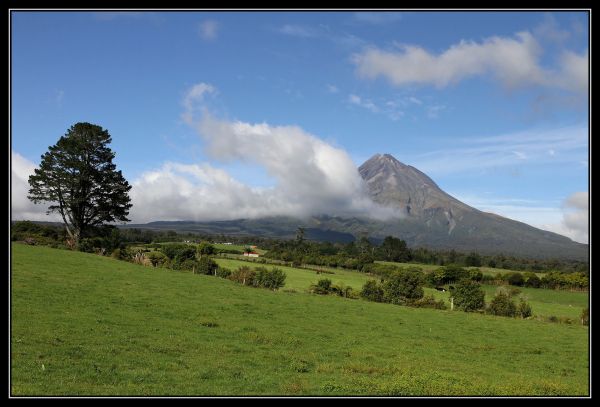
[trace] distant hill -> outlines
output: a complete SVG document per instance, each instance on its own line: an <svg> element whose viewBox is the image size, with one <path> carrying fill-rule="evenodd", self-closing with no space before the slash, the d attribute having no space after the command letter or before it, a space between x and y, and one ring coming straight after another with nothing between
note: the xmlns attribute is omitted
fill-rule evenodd
<svg viewBox="0 0 600 407"><path fill-rule="evenodd" d="M294 238L298 227L305 227L307 239L323 241L347 242L364 235L378 241L389 235L404 239L410 247L424 247L465 252L476 251L482 254L504 254L535 258L558 258L584 261L588 259L588 245L575 242L566 237L490 213L483 212L461 202L440 189L434 181L418 169L402 163L389 154L376 154L359 167L358 171L366 183L372 199L379 204L396 209L404 216L386 221L371 219L367 216L343 218L329 215L314 216L307 219L298 219L287 217L275 217L202 222L153 222L142 225L130 225L124 226L160 230L173 230L211 234L240 235L249 235L282 238Z"/></svg>

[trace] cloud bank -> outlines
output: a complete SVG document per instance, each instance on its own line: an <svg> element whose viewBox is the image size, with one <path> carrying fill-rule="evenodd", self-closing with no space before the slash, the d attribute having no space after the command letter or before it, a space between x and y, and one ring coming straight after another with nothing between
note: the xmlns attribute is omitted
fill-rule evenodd
<svg viewBox="0 0 600 407"><path fill-rule="evenodd" d="M588 51L581 54L565 51L560 55L557 68L553 70L546 69L540 65L541 46L531 33L525 31L516 34L513 38L493 36L479 43L463 40L437 55L429 52L421 47L412 45L401 45L399 51L387 51L372 47L352 56L359 76L371 79L383 77L398 86L413 84L431 85L441 88L454 84L471 77L490 75L508 88L513 88L533 85L556 88L580 94L587 93L588 75Z"/></svg>
<svg viewBox="0 0 600 407"><path fill-rule="evenodd" d="M567 198L564 203L564 215L562 225L567 231L569 237L576 241L584 243L588 243L589 239L588 229L590 224L589 221L589 192L577 192Z"/></svg>
<svg viewBox="0 0 600 407"><path fill-rule="evenodd" d="M377 218L385 218L394 215L393 210L376 205L368 196L366 187L354 163L345 151L330 144L296 126L275 126L264 123L251 123L222 120L215 117L204 106L204 96L217 91L210 84L200 83L191 87L183 98L183 120L195 129L205 144L205 151L209 157L223 163L238 162L261 166L274 181L274 186L267 188L251 187L236 180L230 174L207 163L188 165L173 163L164 164L161 168L147 172L133 182L131 218L137 222L156 220L219 220L273 216L289 216L302 217L321 214L352 216L368 215Z"/></svg>
<svg viewBox="0 0 600 407"><path fill-rule="evenodd" d="M50 215L46 215L47 205L37 205L31 202L27 197L29 189L28 179L34 172L36 165L19 154L11 150L11 220L60 221L60 216L54 214Z"/></svg>

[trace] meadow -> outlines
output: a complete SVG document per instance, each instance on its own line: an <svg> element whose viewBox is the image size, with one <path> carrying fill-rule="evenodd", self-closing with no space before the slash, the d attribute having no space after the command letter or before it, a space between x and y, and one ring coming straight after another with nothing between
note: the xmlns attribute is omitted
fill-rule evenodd
<svg viewBox="0 0 600 407"><path fill-rule="evenodd" d="M427 309L418 309L335 297L252 288L214 277L141 266L91 254L13 244L11 262L11 395L313 395L553 395L580 396L589 395L588 327Z"/></svg>
<svg viewBox="0 0 600 407"><path fill-rule="evenodd" d="M536 288L519 287L520 294L532 307L534 317L547 318L552 316L565 319L569 318L573 323L577 323L583 309L588 307L588 293L579 291L555 290ZM315 284L318 280L326 278L331 280L333 284L342 284L352 287L356 294L360 291L366 281L379 278L352 270L327 268L332 274L325 273L317 274L314 270L282 266L276 265L285 271L287 276L284 289L307 292L311 284ZM216 258L216 262L221 266L234 270L241 266L257 267L264 266L269 268L274 266L238 260ZM424 287L425 295L431 295L437 300L444 300L450 308L450 293L438 291L432 288ZM481 285L486 294L485 299L486 303L490 302L500 287L495 285ZM397 265L399 264L422 268L422 270L430 271L435 269L439 266L416 265L407 263L388 263Z"/></svg>

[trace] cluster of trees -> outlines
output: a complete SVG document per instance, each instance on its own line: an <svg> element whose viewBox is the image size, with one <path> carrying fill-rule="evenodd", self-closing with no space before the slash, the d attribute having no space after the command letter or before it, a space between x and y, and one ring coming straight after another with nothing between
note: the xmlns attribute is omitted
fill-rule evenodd
<svg viewBox="0 0 600 407"><path fill-rule="evenodd" d="M589 273L589 266L587 262L571 260L549 259L536 259L515 257L502 254L494 255L481 255L475 252L465 253L456 252L455 250L443 251L424 248L411 249L411 260L420 263L436 265L443 265L454 264L465 267L484 267L508 269L514 270L536 272L540 273L550 271L559 271L567 273L577 272Z"/></svg>
<svg viewBox="0 0 600 407"><path fill-rule="evenodd" d="M480 284L471 280L461 280L450 292L456 308L468 312L484 312L491 315L527 318L532 316L532 309L530 305L523 297L519 297L519 303L515 304L515 296L519 293L518 289L508 290L504 288L499 289L489 304L485 304L485 293L481 288Z"/></svg>
<svg viewBox="0 0 600 407"><path fill-rule="evenodd" d="M414 270L400 270L389 274L379 282L372 280L366 282L362 288L360 295L363 298L370 301L380 302L417 307L424 307L441 309L445 309L446 306L443 300L436 301L432 296L425 296L423 286L425 282L422 273Z"/></svg>
<svg viewBox="0 0 600 407"><path fill-rule="evenodd" d="M223 274L227 274L227 278L231 280L247 286L264 288L273 290L277 290L285 285L286 275L282 270L276 267L269 269L265 267L257 267L253 269L247 266L242 266L233 272L226 272Z"/></svg>
<svg viewBox="0 0 600 407"><path fill-rule="evenodd" d="M326 295L331 294L353 299L358 298L352 287L347 286L342 283L336 284L332 284L332 281L329 279L320 279L316 284L312 284L309 288L309 292L317 294Z"/></svg>
<svg viewBox="0 0 600 407"><path fill-rule="evenodd" d="M410 251L403 240L389 236L385 238L381 245L375 245L367 238L363 237L354 242L347 243L315 242L307 241L300 237L295 240L282 240L271 243L270 247L263 247L268 250L265 256L269 258L291 262L295 265L310 264L331 267L342 267L361 271L367 265L377 260L399 262L410 261Z"/></svg>
<svg viewBox="0 0 600 407"><path fill-rule="evenodd" d="M432 273L425 275L415 270L406 269L392 272L380 281L371 280L365 283L360 293L360 297L370 301L381 302L418 307L425 307L441 309L446 309L446 303L442 300L437 301L431 296L425 296L423 287L431 283ZM450 294L454 308L467 312L485 312L492 315L527 318L532 315L531 307L522 297L517 305L513 297L519 293L518 289L507 290L501 288L487 307L485 301L485 293L482 289L480 283L473 279L458 276L459 280L446 280L447 283L451 281L456 285L450 286ZM458 267L452 267L451 271L457 271ZM436 280L438 284L441 280Z"/></svg>
<svg viewBox="0 0 600 407"><path fill-rule="evenodd" d="M270 258L291 262L295 265L309 264L332 267L342 267L371 273L373 261L404 262L412 262L444 266L453 265L463 267L479 267L506 268L517 270L535 272L558 271L570 273L576 272L589 273L588 263L584 262L550 259L546 260L518 258L504 255L484 256L474 252L468 253L460 253L453 250L447 251L439 251L423 248L410 249L403 240L388 235L378 246L374 241L364 237L349 243L311 242L301 239L281 241L273 240L266 242L263 248L268 249L266 256Z"/></svg>

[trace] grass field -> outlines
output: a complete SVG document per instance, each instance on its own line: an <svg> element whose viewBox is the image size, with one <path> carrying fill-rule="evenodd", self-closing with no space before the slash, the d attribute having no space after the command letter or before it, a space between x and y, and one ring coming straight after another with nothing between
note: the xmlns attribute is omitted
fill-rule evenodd
<svg viewBox="0 0 600 407"><path fill-rule="evenodd" d="M249 288L219 278L145 267L89 254L14 244L12 248L11 292L11 395L286 395L589 395L588 327L390 305L343 298Z"/></svg>

